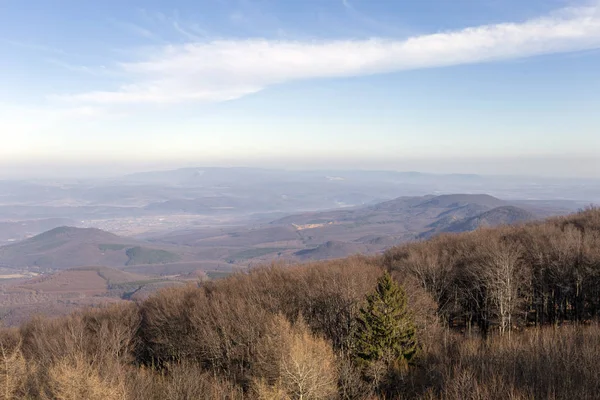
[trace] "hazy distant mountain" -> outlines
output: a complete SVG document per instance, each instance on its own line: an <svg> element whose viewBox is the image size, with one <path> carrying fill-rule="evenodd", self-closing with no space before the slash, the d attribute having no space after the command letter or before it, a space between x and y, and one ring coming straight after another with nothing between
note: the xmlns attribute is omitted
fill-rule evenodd
<svg viewBox="0 0 600 400"><path fill-rule="evenodd" d="M436 196L404 197L364 207L354 207L322 212L307 212L280 218L270 223L250 228L246 227L192 230L153 237L154 241L195 247L212 260L225 260L231 263L243 263L265 261L275 258L300 259L320 259L341 257L356 253L375 253L399 243L448 231L467 231L485 224L494 225L512 223L536 218L536 213L511 206L509 202L487 195L456 194Z"/></svg>
<svg viewBox="0 0 600 400"><path fill-rule="evenodd" d="M445 219L451 222L456 220L474 216L493 208L510 204L504 201L488 195L469 194L409 197L403 197L369 206L322 212L303 213L282 218L272 222L271 224L290 224L301 225L307 228L315 228L319 225L335 225L343 223L354 223L362 226L372 224L388 224L394 222L403 223L414 222L414 233L418 233L419 227L423 228L429 225Z"/></svg>
<svg viewBox="0 0 600 400"><path fill-rule="evenodd" d="M456 221L442 230L445 232L461 232L474 230L481 227L493 227L501 225L507 225L532 221L536 219L536 215L524 209L513 206L504 206L502 207L498 207L474 217L468 218L462 221Z"/></svg>
<svg viewBox="0 0 600 400"><path fill-rule="evenodd" d="M407 208L417 206L426 202L432 199L436 198L436 196L430 195L424 196L405 196L382 202L367 207L368 210L386 212L401 212L407 209Z"/></svg>
<svg viewBox="0 0 600 400"><path fill-rule="evenodd" d="M414 197L403 197L367 207L317 213L305 213L276 220L271 224L280 225L290 224L298 229L305 245L318 245L331 241L340 241L346 243L358 243L370 246L370 251L376 251L383 247L387 247L410 240L434 235L443 232L460 232L472 230L482 226L495 226L533 220L547 216L547 213L538 213L537 209L527 210L513 206L509 202L487 195L456 194L452 195ZM350 255L353 246L346 246Z"/></svg>
<svg viewBox="0 0 600 400"><path fill-rule="evenodd" d="M490 208L499 207L507 204L507 202L486 194L452 194L448 195L440 195L427 200L417 205L417 207L424 208L453 208L451 209L459 208L470 205L477 205Z"/></svg>
<svg viewBox="0 0 600 400"><path fill-rule="evenodd" d="M98 229L58 228L26 240L0 248L0 265L12 267L33 267L59 269L86 266L134 267L142 273L146 265L162 265L160 273L168 273L169 266L183 270L204 269L203 264L213 269L236 266L242 267L275 259L287 259L298 260L336 258L358 253L377 253L396 244L445 232L460 232L475 229L480 226L491 226L526 221L547 216L550 211L539 213L546 206L529 203L521 208L514 206L509 202L484 194L452 194L452 195L404 197L371 205L339 208L335 210L319 212L306 212L281 218L266 224L234 226L204 226L196 230L192 229L152 235L151 242L122 237ZM188 205L198 206L195 202L166 201L175 208ZM208 204L219 208L220 200L212 199Z"/></svg>
<svg viewBox="0 0 600 400"><path fill-rule="evenodd" d="M132 174L124 176L121 180L126 182L150 184L161 184L173 186L179 185L184 186L221 185L237 183L248 183L256 181L260 179L276 179L283 180L285 176L293 175L283 170L252 168L230 168L208 167L196 167L162 171L152 171Z"/></svg>
<svg viewBox="0 0 600 400"><path fill-rule="evenodd" d="M49 226L22 230L17 224L25 221L60 218L73 220L60 225L94 227L124 235L136 235L187 229L207 222L226 226L267 222L288 215L311 211L371 209L348 213L344 221L355 220L357 224L389 222L386 215L379 215L379 220L367 217L367 211L385 211L402 214L407 206L435 198L432 194L463 193L488 193L503 199L521 199L526 210L544 200L543 208L548 215L571 212L600 199L600 185L576 180L556 180L537 178L387 171L333 170L298 171L294 170L250 168L219 168L202 166L168 171L152 171L108 179L0 181L0 224L0 244L9 240L20 240L56 226ZM453 218L462 219L504 204L489 204L483 197L475 202L461 198L435 199L448 204L437 204L436 209L450 211L448 222ZM470 204L460 211L446 206L466 203ZM417 231L416 227L408 226L408 232ZM431 205L426 204L424 210L427 215ZM341 222L340 214L334 220Z"/></svg>
<svg viewBox="0 0 600 400"><path fill-rule="evenodd" d="M119 236L94 228L59 227L20 242L0 247L0 265L12 268L19 268L28 267L44 269L62 269L87 266L105 266L122 267L128 265L150 264L172 262L180 259L179 255L162 246L158 246Z"/></svg>

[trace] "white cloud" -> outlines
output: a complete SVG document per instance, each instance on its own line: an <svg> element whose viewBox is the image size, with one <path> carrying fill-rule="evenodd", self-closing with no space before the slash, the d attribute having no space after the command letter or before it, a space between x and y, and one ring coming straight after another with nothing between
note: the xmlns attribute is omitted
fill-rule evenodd
<svg viewBox="0 0 600 400"><path fill-rule="evenodd" d="M235 99L276 84L303 79L356 76L407 70L493 61L600 48L600 6L564 9L552 15L519 23L510 23L472 27L461 30L412 37L405 40L382 39L319 41L289 41L258 39L234 40L220 40L163 46L139 61L123 63L118 66L130 79L129 83L113 91L102 90L69 95L60 98L85 104L174 103L193 101L213 102Z"/></svg>
<svg viewBox="0 0 600 400"><path fill-rule="evenodd" d="M134 34L144 38L151 39L157 38L155 34L149 30L136 24L128 22L119 21L114 19L110 20L113 24Z"/></svg>

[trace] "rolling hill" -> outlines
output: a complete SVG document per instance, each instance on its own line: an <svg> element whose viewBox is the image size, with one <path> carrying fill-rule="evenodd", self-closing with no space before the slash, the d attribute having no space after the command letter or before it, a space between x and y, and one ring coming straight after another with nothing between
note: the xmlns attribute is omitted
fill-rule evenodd
<svg viewBox="0 0 600 400"><path fill-rule="evenodd" d="M446 208L453 209L471 205L476 205L482 207L493 208L502 206L507 204L507 202L486 194L453 194L449 195L442 195L434 197L419 204L415 207L424 208Z"/></svg>
<svg viewBox="0 0 600 400"><path fill-rule="evenodd" d="M524 209L513 206L503 206L492 209L476 216L459 221L453 223L443 229L444 232L460 232L471 231L481 227L493 227L501 225L508 225L532 221L536 219L536 215Z"/></svg>
<svg viewBox="0 0 600 400"><path fill-rule="evenodd" d="M31 267L43 270L48 269L63 269L88 266L99 266L122 267L127 265L158 264L177 261L185 257L181 249L173 246L158 245L142 242L134 239L121 237L98 229L90 228L59 227L20 242L0 247L0 265L11 268L20 268Z"/></svg>
<svg viewBox="0 0 600 400"><path fill-rule="evenodd" d="M510 203L488 195L481 195L460 194L454 195L412 197L403 197L366 207L315 213L307 213L290 216L272 222L271 225L293 225L307 234L317 235L321 232L342 232L354 241L369 235L384 236L396 235L407 239L417 237L423 233L433 229L441 231L458 221L476 217L493 209L503 207L508 207Z"/></svg>
<svg viewBox="0 0 600 400"><path fill-rule="evenodd" d="M439 233L471 231L481 226L494 226L528 221L546 216L529 205L518 207L506 201L484 194L457 194L436 196L404 197L362 207L345 208L321 212L309 212L288 216L262 225L229 227L205 227L155 236L146 241L118 236L98 229L60 227L23 241L0 247L0 266L16 268L59 269L88 266L105 266L133 269L142 273L146 270L168 275L170 267L180 272L190 272L197 269L218 270L245 267L276 259L295 260L338 258L357 253L377 253L402 242L429 237Z"/></svg>
<svg viewBox="0 0 600 400"><path fill-rule="evenodd" d="M455 194L438 196L400 197L396 199L362 207L352 207L320 212L307 212L283 217L266 224L250 227L235 227L228 230L221 228L217 230L204 229L176 232L153 238L153 242L192 246L212 260L223 260L231 264L244 265L278 259L302 260L336 258L358 253L376 253L399 243L431 236L443 232L461 232L475 229L480 226L493 226L531 220L547 216L533 207L534 203L519 208L506 201L484 194Z"/></svg>

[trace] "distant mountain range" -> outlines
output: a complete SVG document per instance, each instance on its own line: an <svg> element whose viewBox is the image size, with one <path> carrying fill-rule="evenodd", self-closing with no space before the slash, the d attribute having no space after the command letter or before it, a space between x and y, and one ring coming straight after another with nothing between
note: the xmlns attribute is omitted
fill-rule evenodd
<svg viewBox="0 0 600 400"><path fill-rule="evenodd" d="M345 256L353 253L374 252L380 251L395 244L411 240L430 237L438 233L468 231L483 227L520 223L542 218L548 215L548 210L537 207L521 208L489 195L455 194L451 195L412 197L403 197L366 207L325 212L307 213L290 216L273 221L271 225L280 226L291 225L295 227L308 245L313 244L314 248L294 253L301 259L319 259L337 257L339 253Z"/></svg>
<svg viewBox="0 0 600 400"><path fill-rule="evenodd" d="M157 235L173 231L210 226L224 227L258 225L294 214L316 211L364 208L377 205L382 210L393 212L393 207L403 207L410 201L422 202L424 194L471 193L487 193L503 199L511 199L510 205L527 209L544 205L546 215L573 212L588 204L600 201L600 186L594 181L523 177L484 176L468 174L435 174L415 172L343 170L322 170L304 171L275 169L195 167L166 171L153 171L105 179L0 181L0 245L12 243L60 226L95 227L124 236ZM483 198L465 201L491 207ZM472 206L471 216L489 210Z"/></svg>
<svg viewBox="0 0 600 400"><path fill-rule="evenodd" d="M259 226L224 229L214 232L208 229L190 230L155 236L153 242L192 246L197 248L210 249L213 253L222 252L222 257L232 263L256 263L281 258L295 260L323 259L342 257L356 253L376 253L399 243L432 236L439 233L468 231L480 227L519 223L546 217L558 213L551 207L528 202L521 207L488 195L457 194L436 196L403 197L363 207L353 207L321 212L308 212L287 216Z"/></svg>
<svg viewBox="0 0 600 400"><path fill-rule="evenodd" d="M23 241L0 247L0 265L15 268L32 267L44 269L61 269L88 266L104 266L120 268L132 268L141 273L150 272L168 274L170 266L181 273L227 265L243 267L275 259L296 260L315 260L344 257L356 253L370 254L379 252L399 243L433 236L440 233L470 231L478 228L525 222L545 217L554 213L552 208L528 204L521 207L488 195L476 194L456 194L436 196L403 197L363 207L353 207L321 212L307 212L289 216L256 226L201 228L155 235L144 240L122 237L97 229L60 227Z"/></svg>

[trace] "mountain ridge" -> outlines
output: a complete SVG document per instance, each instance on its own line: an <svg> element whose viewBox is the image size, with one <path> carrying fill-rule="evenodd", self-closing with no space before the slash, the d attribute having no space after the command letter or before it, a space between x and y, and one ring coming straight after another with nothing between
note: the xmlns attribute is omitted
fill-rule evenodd
<svg viewBox="0 0 600 400"><path fill-rule="evenodd" d="M220 265L246 267L256 263L282 259L295 261L337 258L357 253L378 253L396 244L428 237L441 233L473 230L481 226L493 226L533 220L541 216L490 195L480 194L451 194L447 195L405 196L372 205L290 215L264 224L214 228L206 227L199 230L175 231L152 237L151 242L122 237L93 228L59 227L23 241L0 247L0 264L19 267L62 268L98 265L122 268L136 266L162 264L166 265L193 262L214 266Z"/></svg>

